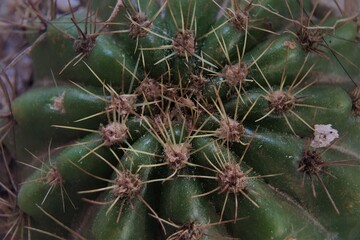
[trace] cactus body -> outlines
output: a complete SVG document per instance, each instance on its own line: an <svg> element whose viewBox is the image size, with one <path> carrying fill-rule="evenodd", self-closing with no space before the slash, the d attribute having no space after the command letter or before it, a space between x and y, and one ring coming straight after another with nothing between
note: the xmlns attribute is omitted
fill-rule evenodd
<svg viewBox="0 0 360 240"><path fill-rule="evenodd" d="M359 239L359 220L360 216L359 141L358 90L351 95L339 84L320 85L316 78L320 74L327 76L323 66L339 58L346 59L350 46L342 45L344 41L359 48L355 23L348 20L329 20L324 23L307 15L311 8L310 1L220 1L216 0L114 1L95 1L86 10L80 9L67 16L62 16L46 23L41 41L32 47L35 86L12 102L13 133L3 137L3 143L15 158L26 166L20 166L15 180L23 182L16 193L18 210L33 221L36 238L95 239L278 239ZM354 84L359 73L357 58L351 54L346 66L351 67ZM56 86L35 87L48 83L50 77L55 77ZM15 230L13 236L31 237ZM91 13L91 6L97 10L97 14Z"/></svg>

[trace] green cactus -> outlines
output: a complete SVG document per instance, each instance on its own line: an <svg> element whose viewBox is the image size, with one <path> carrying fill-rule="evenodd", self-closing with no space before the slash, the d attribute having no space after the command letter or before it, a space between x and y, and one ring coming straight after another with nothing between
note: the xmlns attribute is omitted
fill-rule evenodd
<svg viewBox="0 0 360 240"><path fill-rule="evenodd" d="M184 0L150 1L142 0L96 1L67 15L48 20L33 5L29 5L38 18L29 24L39 31L29 36L34 75L34 87L11 102L11 117L1 119L1 144L17 162L15 171L10 174L14 190L1 184L8 196L0 201L0 217L6 219L5 239L299 239L360 239L360 149L359 86L354 89L360 75L358 23L352 19L316 19L312 15L311 1L271 0L256 1ZM351 79L339 84L316 81L331 75L343 76L345 71Z"/></svg>

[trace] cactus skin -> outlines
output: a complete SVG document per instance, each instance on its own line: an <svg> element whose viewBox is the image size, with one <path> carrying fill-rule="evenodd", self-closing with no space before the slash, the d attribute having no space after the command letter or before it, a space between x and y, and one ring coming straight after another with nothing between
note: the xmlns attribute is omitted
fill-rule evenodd
<svg viewBox="0 0 360 240"><path fill-rule="evenodd" d="M326 77L325 65L336 60L329 48L343 60L350 54L347 64L353 77L359 76L358 59L349 49L354 46L359 49L355 22L349 21L335 25L333 32L320 33L308 29L302 12L311 10L310 1L286 1L233 1L225 6L225 1L168 0L161 4L155 0L93 1L92 8L97 9L97 32L89 28L88 10L80 9L70 15L47 22L42 41L32 47L35 84L41 86L54 75L57 86L35 87L12 102L13 133L5 136L2 143L20 163L14 178L22 185L16 193L18 210L31 219L30 232L10 229L9 233L16 237L43 239L57 238L74 239L206 239L228 238L243 239L359 239L360 199L359 158L360 126L358 103L359 89L351 94L347 92L349 84L319 84L315 77L321 74ZM317 149L312 144L316 124L331 124L341 137L323 147ZM245 20L247 31L236 25ZM336 20L329 19L324 26L332 26ZM338 65L331 74L342 74ZM323 38L328 42L328 48L323 46Z"/></svg>

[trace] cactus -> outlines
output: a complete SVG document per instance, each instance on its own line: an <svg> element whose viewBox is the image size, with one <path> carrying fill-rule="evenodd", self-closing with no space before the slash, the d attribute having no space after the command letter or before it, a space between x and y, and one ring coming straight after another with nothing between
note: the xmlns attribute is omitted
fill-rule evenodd
<svg viewBox="0 0 360 240"><path fill-rule="evenodd" d="M48 20L32 3L28 7L37 17L29 23L29 28L38 30L28 36L33 64L34 87L12 101L10 117L1 119L1 145L17 162L15 171L10 172L13 188L0 184L8 196L1 198L0 211L6 223L4 239L307 239L358 239L360 235L360 155L359 86L350 91L358 81L360 70L358 24L353 18L320 20L313 17L310 1L270 0L259 1L181 0L153 1L139 0L91 1L86 8L72 9L70 14ZM318 81L332 75L344 76L344 69L351 79L343 83Z"/></svg>

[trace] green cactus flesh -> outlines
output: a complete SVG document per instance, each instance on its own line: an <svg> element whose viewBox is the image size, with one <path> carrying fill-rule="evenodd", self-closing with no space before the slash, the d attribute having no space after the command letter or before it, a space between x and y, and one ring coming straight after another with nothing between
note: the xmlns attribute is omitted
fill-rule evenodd
<svg viewBox="0 0 360 240"><path fill-rule="evenodd" d="M173 240L222 239L360 239L360 126L359 87L354 88L359 78L360 49L357 23L352 18L319 20L312 16L311 1L269 0L255 1L187 0L149 1L143 0L99 1L49 21L38 12L38 19L29 24L40 31L30 38L34 75L34 87L12 101L10 122L2 118L0 130L9 133L0 138L3 145L18 162L12 179L20 185L10 195L14 203L11 208L6 200L0 202L1 215L9 220L5 239L165 239ZM344 71L348 74L345 82L317 81L335 75L344 78Z"/></svg>

